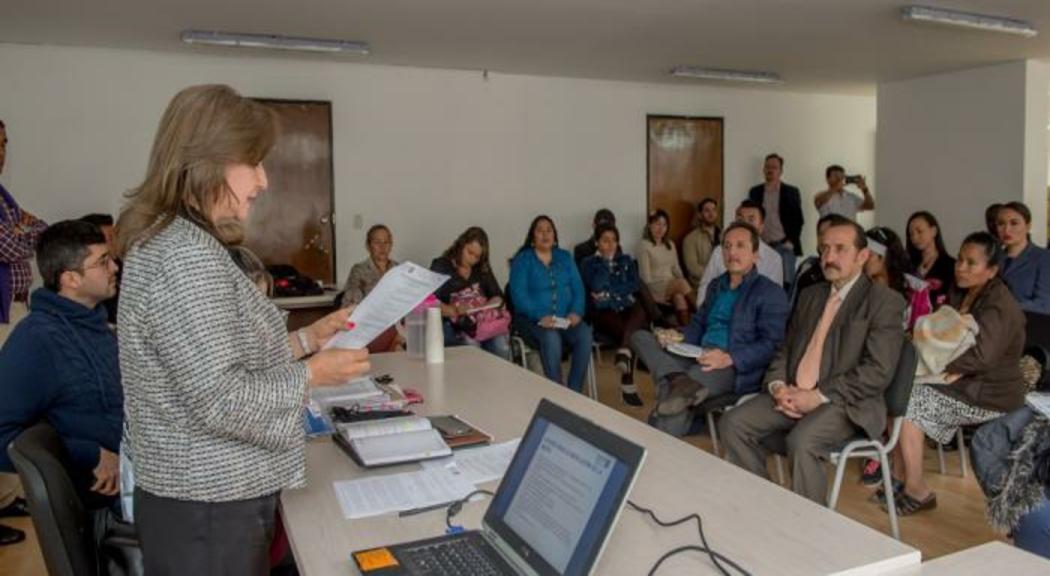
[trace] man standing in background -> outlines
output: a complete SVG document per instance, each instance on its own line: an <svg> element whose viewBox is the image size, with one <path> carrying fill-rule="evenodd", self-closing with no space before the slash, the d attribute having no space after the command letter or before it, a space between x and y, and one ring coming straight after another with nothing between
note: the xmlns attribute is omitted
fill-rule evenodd
<svg viewBox="0 0 1050 576"><path fill-rule="evenodd" d="M2 346L11 330L27 313L27 298L32 279L32 271L30 263L38 237L47 227L46 223L21 208L7 190L0 183L0 346ZM5 164L8 140L4 123L0 120L0 175L2 175Z"/></svg>
<svg viewBox="0 0 1050 576"><path fill-rule="evenodd" d="M804 222L799 188L781 181L784 161L777 153L771 153L766 156L763 167L764 183L752 187L749 193L749 199L761 203L766 213L765 225L762 234L762 240L777 251L781 256L784 271L783 278L785 289L794 283L796 257L802 254L800 237Z"/></svg>
<svg viewBox="0 0 1050 576"><path fill-rule="evenodd" d="M0 183L0 347L2 347L14 325L28 314L27 298L32 279L32 273L29 261L33 254L37 238L47 227L46 223L20 208L8 191ZM26 501L18 496L19 484L17 475L0 473L0 517L28 516ZM22 531L0 524L0 546L20 542L26 537ZM0 176L5 165L8 140L5 125L0 119Z"/></svg>
<svg viewBox="0 0 1050 576"><path fill-rule="evenodd" d="M828 184L828 189L817 194L814 198L814 203L821 217L831 214L838 214L855 221L858 212L873 210L875 206L874 200L863 176L846 176L845 169L839 165L831 165L826 170L826 180ZM850 184L855 185L862 193L861 197L846 190L845 187Z"/></svg>

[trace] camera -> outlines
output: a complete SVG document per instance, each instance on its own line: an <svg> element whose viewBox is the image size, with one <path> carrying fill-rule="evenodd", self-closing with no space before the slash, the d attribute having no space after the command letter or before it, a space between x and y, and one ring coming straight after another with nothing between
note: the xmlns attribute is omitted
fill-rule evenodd
<svg viewBox="0 0 1050 576"><path fill-rule="evenodd" d="M860 182L861 175L847 175L845 178L845 184L850 185L855 185Z"/></svg>

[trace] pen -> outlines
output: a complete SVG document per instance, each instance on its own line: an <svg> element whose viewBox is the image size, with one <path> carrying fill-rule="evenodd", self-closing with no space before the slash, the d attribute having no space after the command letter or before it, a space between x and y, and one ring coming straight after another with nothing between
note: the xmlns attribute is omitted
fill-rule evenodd
<svg viewBox="0 0 1050 576"><path fill-rule="evenodd" d="M400 511L398 514L399 517L404 517L416 515L435 510L438 510L449 506L455 502L445 502L422 507L421 507Z"/></svg>

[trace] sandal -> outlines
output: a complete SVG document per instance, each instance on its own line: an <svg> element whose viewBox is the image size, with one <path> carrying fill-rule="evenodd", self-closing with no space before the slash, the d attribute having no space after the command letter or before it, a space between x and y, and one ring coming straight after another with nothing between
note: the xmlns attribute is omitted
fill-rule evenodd
<svg viewBox="0 0 1050 576"><path fill-rule="evenodd" d="M886 505L886 501L885 490L880 487L869 499L870 502L876 503L883 507ZM904 485L903 481L893 478L892 483L895 498L903 493Z"/></svg>
<svg viewBox="0 0 1050 576"><path fill-rule="evenodd" d="M921 501L914 498L902 491L896 497L895 502L898 516L909 516L919 512L936 509L937 505L936 493L931 492L927 498Z"/></svg>

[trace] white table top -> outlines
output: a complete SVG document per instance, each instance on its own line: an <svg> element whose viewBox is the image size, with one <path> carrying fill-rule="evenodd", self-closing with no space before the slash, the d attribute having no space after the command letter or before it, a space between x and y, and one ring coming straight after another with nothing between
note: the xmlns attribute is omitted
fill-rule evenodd
<svg viewBox="0 0 1050 576"><path fill-rule="evenodd" d="M992 575L1005 576L1050 576L1050 560L1043 558L1000 541L994 541L935 559L918 566L893 572L891 576L988 576Z"/></svg>
<svg viewBox="0 0 1050 576"><path fill-rule="evenodd" d="M920 552L885 535L805 499L603 405L484 352L468 347L447 349L445 364L429 365L400 353L372 355L373 374L390 373L401 386L421 390L427 401L416 411L425 414L458 414L503 441L521 436L540 399L545 397L647 448L649 454L629 499L668 521L697 511L702 516L709 545L756 575L878 574L919 564ZM283 492L281 499L286 529L302 575L309 576L357 574L349 553L355 550L436 536L444 532L444 510L402 518L393 514L354 521L344 519L332 485L333 481L418 469L418 463L369 472L357 466L328 439L307 444L307 488ZM694 523L666 530L629 508L624 510L594 573L644 575L661 555L677 546L700 543ZM687 552L665 562L659 574L718 574L707 557ZM479 528L487 500L466 505L456 521L467 528ZM482 486L495 491L497 482Z"/></svg>
<svg viewBox="0 0 1050 576"><path fill-rule="evenodd" d="M271 298L272 302L280 308L285 310L289 310L318 307L329 306L333 305L336 297L340 292L337 290L326 290L324 294L311 296L291 297Z"/></svg>

